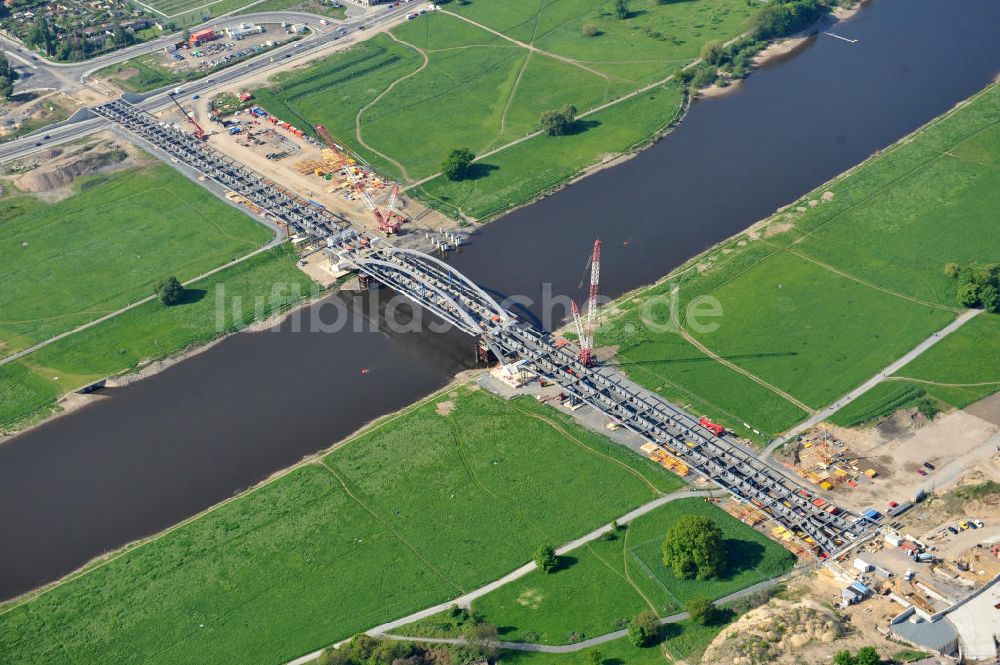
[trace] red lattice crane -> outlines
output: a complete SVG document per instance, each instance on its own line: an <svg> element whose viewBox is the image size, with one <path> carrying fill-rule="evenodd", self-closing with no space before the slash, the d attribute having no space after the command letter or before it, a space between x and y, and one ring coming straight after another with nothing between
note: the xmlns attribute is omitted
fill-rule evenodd
<svg viewBox="0 0 1000 665"><path fill-rule="evenodd" d="M194 118L193 115L188 113L175 98L173 92L167 94L187 120L195 127L195 136L200 140L206 140L208 135Z"/></svg>
<svg viewBox="0 0 1000 665"><path fill-rule="evenodd" d="M578 357L585 365L590 365L592 361L592 356L599 284L601 242L598 238L594 243L593 249L589 261L591 271L586 316L585 320L581 320L580 312L575 302L572 303L572 309L580 346Z"/></svg>
<svg viewBox="0 0 1000 665"><path fill-rule="evenodd" d="M335 167L344 169L352 183L353 188L360 196L375 218L380 231L388 236L399 232L401 221L391 208L386 214L379 210L370 196L365 190L363 184L359 181L354 172L348 156L345 152L336 142L325 126L317 124L316 129L317 133L327 146L334 154L336 158Z"/></svg>

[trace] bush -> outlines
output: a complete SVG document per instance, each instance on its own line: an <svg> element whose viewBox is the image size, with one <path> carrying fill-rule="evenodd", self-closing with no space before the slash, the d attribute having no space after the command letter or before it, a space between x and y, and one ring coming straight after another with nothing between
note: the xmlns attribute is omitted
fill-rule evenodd
<svg viewBox="0 0 1000 665"><path fill-rule="evenodd" d="M631 12L629 11L626 0L615 0L615 15L621 20L627 19L631 16Z"/></svg>
<svg viewBox="0 0 1000 665"><path fill-rule="evenodd" d="M449 152L442 165L442 172L449 180L456 181L463 179L467 176L472 162L476 156L469 149L455 149Z"/></svg>
<svg viewBox="0 0 1000 665"><path fill-rule="evenodd" d="M954 279L958 277L960 273L960 267L957 263L951 262L946 264L944 268L944 272L945 276L951 279Z"/></svg>
<svg viewBox="0 0 1000 665"><path fill-rule="evenodd" d="M647 610L637 615L630 620L628 627L627 636L630 643L637 647L645 647L650 646L655 643L659 635L659 626L658 617L651 611Z"/></svg>
<svg viewBox="0 0 1000 665"><path fill-rule="evenodd" d="M581 31L582 36L585 37L590 38L598 36L601 34L597 27L591 24L586 24L582 26Z"/></svg>
<svg viewBox="0 0 1000 665"><path fill-rule="evenodd" d="M702 47L700 54L702 60L712 65L718 66L722 60L725 50L722 41L716 39L705 43Z"/></svg>
<svg viewBox="0 0 1000 665"><path fill-rule="evenodd" d="M691 620L700 625L704 626L711 625L714 621L717 615L716 607L708 598L694 598L687 602L685 608L689 615Z"/></svg>

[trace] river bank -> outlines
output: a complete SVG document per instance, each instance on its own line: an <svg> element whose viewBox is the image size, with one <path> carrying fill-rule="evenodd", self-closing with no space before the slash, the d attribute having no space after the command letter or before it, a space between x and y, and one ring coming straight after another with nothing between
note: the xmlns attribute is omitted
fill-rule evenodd
<svg viewBox="0 0 1000 665"><path fill-rule="evenodd" d="M544 325L544 294L576 294L583 262L596 236L605 241L601 291L611 298L654 282L679 265L851 167L983 87L1000 68L991 29L998 11L980 3L942 4L932 0L884 1L859 14L848 36L862 40L855 46L828 37L811 41L793 57L760 69L739 93L700 104L661 142L615 169L607 169L497 223L481 226L449 263L498 297L521 293L537 304L521 308ZM0 446L0 527L10 537L0 547L3 587L16 593L56 578L98 554L182 521L357 429L362 423L408 405L447 384L474 356L469 340L459 334L354 334L350 328L339 334L304 334L289 330L267 335L235 335L183 363L118 391L114 397ZM377 313L367 305L356 312L367 327ZM931 54L923 46L931 39L939 46Z"/></svg>

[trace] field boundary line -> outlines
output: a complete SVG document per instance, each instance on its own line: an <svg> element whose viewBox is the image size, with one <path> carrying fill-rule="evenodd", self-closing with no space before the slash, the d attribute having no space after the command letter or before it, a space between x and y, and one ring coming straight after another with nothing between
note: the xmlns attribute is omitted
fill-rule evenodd
<svg viewBox="0 0 1000 665"><path fill-rule="evenodd" d="M680 322L676 311L671 311L671 318L680 335L691 344L714 360L777 394L809 414L816 413L815 409L809 407L787 392L775 386L745 369L727 360L701 343L689 333ZM674 297L679 297L679 285L674 287L671 292Z"/></svg>
<svg viewBox="0 0 1000 665"><path fill-rule="evenodd" d="M464 594L465 589L450 579L430 561L426 558L383 517L354 494L347 484L325 460L321 458L320 465L328 471L340 484L347 495L385 527L396 539L404 545L425 565L437 575L440 579Z"/></svg>
<svg viewBox="0 0 1000 665"><path fill-rule="evenodd" d="M640 589L629 580L627 576L617 570L608 562L603 559L593 548L591 543L587 543L585 547L587 551L591 555L623 582L635 591L639 597L651 607L649 608L655 610ZM622 545L624 548L624 540L625 536L622 536L623 541Z"/></svg>
<svg viewBox="0 0 1000 665"><path fill-rule="evenodd" d="M124 313L147 303L157 298L157 294L153 293L141 299L86 323L47 339L0 359L0 366L4 365L27 356L49 345L114 318ZM252 252L183 282L181 286L188 286L196 283L226 269L237 265L255 256L282 244L287 241L275 238Z"/></svg>
<svg viewBox="0 0 1000 665"><path fill-rule="evenodd" d="M522 64L512 85L501 115L499 133L496 140L499 140L505 132L507 115L515 97L516 93L525 71L532 57L533 53L529 51L526 56Z"/></svg>
<svg viewBox="0 0 1000 665"><path fill-rule="evenodd" d="M536 52L559 61L575 66L608 81L610 77L604 73L586 66L573 59L540 49L532 44L523 42L466 17L444 9L439 9L438 11L471 24L481 29L496 35L525 49L531 51ZM541 9L536 18L540 20Z"/></svg>
<svg viewBox="0 0 1000 665"><path fill-rule="evenodd" d="M897 375L886 376L885 381L891 381L910 382L949 388L962 388L987 386L1000 384L1000 380L971 383L946 383L920 379Z"/></svg>
<svg viewBox="0 0 1000 665"><path fill-rule="evenodd" d="M769 444L760 455L760 459L766 459L780 446L790 439L821 422L856 400L921 355L940 341L980 314L984 310L968 309L943 328L935 332L901 357L891 363L880 372L824 408L792 428Z"/></svg>
<svg viewBox="0 0 1000 665"><path fill-rule="evenodd" d="M627 472L636 477L650 488L656 498L667 495L640 472L624 462L591 447L568 432L557 423L550 420L540 414L533 414L516 407L515 409L527 416L540 420L561 434L567 439L576 445L585 449L595 455L606 459L624 468Z"/></svg>
<svg viewBox="0 0 1000 665"><path fill-rule="evenodd" d="M845 272L833 266L799 251L789 248L785 248L786 252L816 265L835 274L878 291L921 305L947 311L954 313L961 313L963 309L926 301L891 290Z"/></svg>

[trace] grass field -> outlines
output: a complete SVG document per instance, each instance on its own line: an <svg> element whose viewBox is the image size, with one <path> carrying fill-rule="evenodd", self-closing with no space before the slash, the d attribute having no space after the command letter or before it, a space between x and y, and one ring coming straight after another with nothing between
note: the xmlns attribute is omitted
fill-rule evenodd
<svg viewBox="0 0 1000 665"><path fill-rule="evenodd" d="M638 648L631 645L626 639L622 638L601 645L597 648L602 655L607 665L662 665L671 661L665 658L658 648ZM589 665L588 654L590 650L583 650L567 654L549 654L507 650L500 653L501 662L505 664L512 663L519 665Z"/></svg>
<svg viewBox="0 0 1000 665"><path fill-rule="evenodd" d="M264 0L236 12L236 14L265 12L275 12L285 10L307 12L335 19L344 19L346 15L346 8L342 5L338 7L333 7L318 0Z"/></svg>
<svg viewBox="0 0 1000 665"><path fill-rule="evenodd" d="M990 232L1000 180L996 157L1000 139L1000 86L994 85L963 106L853 170L815 190L753 230L729 240L675 272L668 281L622 299L599 334L599 343L618 345L620 365L638 381L672 398L685 401L745 433L744 422L772 436L802 419L803 411L782 394L818 410L869 378L955 317L954 282L944 275L945 263L986 263L1000 261L1000 237ZM844 423L913 402L920 390L958 408L1000 389L1000 378L984 360L997 345L996 317L983 315L900 371L902 376L927 382L881 386L851 406L839 420ZM718 361L714 362L676 331L652 333L640 318L648 310L656 321L670 320L666 303L676 287L680 323L686 324L686 306L705 296L716 298L723 311L717 330L698 332L686 325L691 337L711 351L775 389L755 382ZM653 298L665 302L652 307Z"/></svg>
<svg viewBox="0 0 1000 665"><path fill-rule="evenodd" d="M188 286L188 302L167 308L158 301L152 301L95 326L47 346L19 360L0 366L0 431L10 430L46 415L51 411L57 398L94 380L135 367L142 361L164 357L193 344L205 342L249 324L255 315L252 303L261 302L260 314L265 316L290 306L317 291L318 287L295 267L296 255L288 246L279 246ZM218 285L224 285L227 298L240 297L247 306L239 317L235 317L231 307L226 308L224 321L219 325L215 295ZM274 285L285 285L276 298L272 298Z"/></svg>
<svg viewBox="0 0 1000 665"><path fill-rule="evenodd" d="M625 21L612 16L609 4L595 0L575 0L558 3L493 3L477 0L425 15L312 66L280 77L257 95L262 106L303 126L322 124L380 170L393 177L413 181L434 175L448 150L465 146L478 154L505 145L538 129L541 113L572 103L582 113L668 76L678 66L694 60L705 40L735 36L754 8L737 0L703 0L697 3L659 3L654 0L635 0ZM575 132L555 140L532 140L501 152L475 168L471 180L456 185L435 180L416 194L453 215L462 213L480 218L536 196L612 152L622 152L650 139L676 116L683 96L674 88L658 88L627 103L627 110L603 112L578 123ZM584 36L583 25L591 26L595 36Z"/></svg>
<svg viewBox="0 0 1000 665"><path fill-rule="evenodd" d="M47 663L69 651L79 663L130 663L281 662L376 624L443 600L498 577L525 562L540 542L563 542L681 484L676 477L533 401L506 401L462 386L382 422L315 463L307 464L174 530L0 614L0 649L12 663Z"/></svg>
<svg viewBox="0 0 1000 665"><path fill-rule="evenodd" d="M837 424L852 425L872 421L897 409L911 406L924 395L957 408L964 408L1000 390L1000 367L989 359L1000 358L1000 315L983 313L901 369L893 379L882 383L858 400L837 413L833 419Z"/></svg>
<svg viewBox="0 0 1000 665"><path fill-rule="evenodd" d="M473 608L504 631L504 639L515 641L536 641L549 644L563 644L604 634L622 628L628 618L645 609L653 608L661 617L683 611L684 604L693 597L718 598L788 571L795 560L786 550L718 508L699 499L684 499L666 505L640 518L626 529L625 536L613 541L599 540L567 556L565 567L552 575L535 572L476 601ZM665 534L678 518L693 514L709 516L722 529L729 553L730 570L723 579L704 581L679 580L662 562L662 542Z"/></svg>
<svg viewBox="0 0 1000 665"><path fill-rule="evenodd" d="M0 199L0 353L4 355L89 321L151 294L156 280L171 274L184 281L255 249L270 240L271 232L238 210L222 202L164 164L120 171L106 176L91 176L75 182L75 195L50 205L31 195L13 195Z"/></svg>

